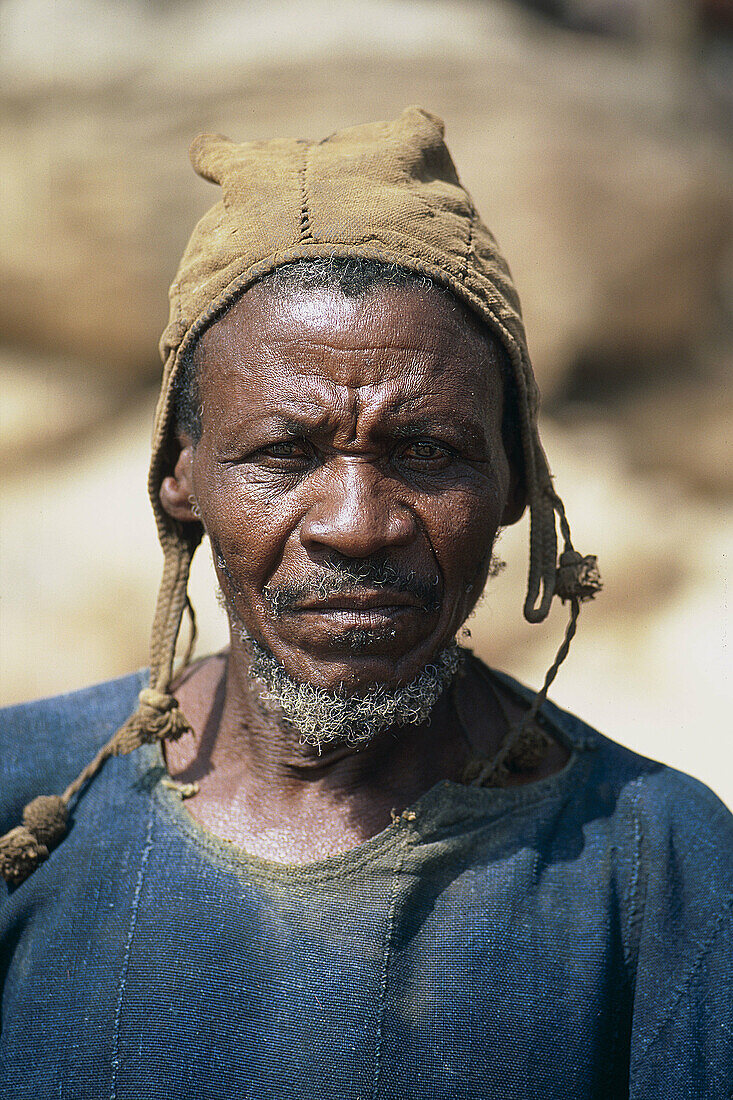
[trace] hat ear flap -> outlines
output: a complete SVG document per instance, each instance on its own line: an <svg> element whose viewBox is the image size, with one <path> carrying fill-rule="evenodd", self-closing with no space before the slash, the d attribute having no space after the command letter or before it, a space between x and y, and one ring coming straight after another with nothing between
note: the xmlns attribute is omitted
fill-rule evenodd
<svg viewBox="0 0 733 1100"><path fill-rule="evenodd" d="M221 185L226 168L231 162L232 150L237 147L235 142L223 135L212 133L201 133L194 138L189 148L189 157L193 167L197 174L208 181Z"/></svg>

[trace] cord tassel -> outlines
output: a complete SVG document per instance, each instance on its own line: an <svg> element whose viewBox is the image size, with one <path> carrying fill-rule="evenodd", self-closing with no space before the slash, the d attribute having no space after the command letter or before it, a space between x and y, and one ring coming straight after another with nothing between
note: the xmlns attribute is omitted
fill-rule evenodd
<svg viewBox="0 0 733 1100"><path fill-rule="evenodd" d="M593 555L583 556L571 547L565 549L560 558L555 585L555 594L564 602L576 599L582 602L594 598L596 594L602 590L602 583L597 563L597 557Z"/></svg>
<svg viewBox="0 0 733 1100"><path fill-rule="evenodd" d="M12 829L0 838L0 874L13 886L19 885L45 860L66 834L68 823L68 805L81 788L98 773L108 757L128 754L144 743L167 740L176 740L191 729L174 696L151 688L140 691L138 708L99 751L91 762L67 788L62 796L51 795L39 796L26 805L23 811L23 824Z"/></svg>

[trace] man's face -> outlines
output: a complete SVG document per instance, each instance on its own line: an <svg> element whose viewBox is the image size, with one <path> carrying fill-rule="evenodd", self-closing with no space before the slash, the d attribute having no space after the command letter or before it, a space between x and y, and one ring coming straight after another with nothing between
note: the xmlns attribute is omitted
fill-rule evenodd
<svg viewBox="0 0 733 1100"><path fill-rule="evenodd" d="M489 568L493 543L500 524L517 519L516 487L502 443L502 379L493 347L440 292L388 286L351 299L334 290L271 291L255 286L204 334L197 350L203 433L195 447L186 440L181 463L212 543L218 577L234 620L274 655L291 677L326 688L359 690L378 682L392 687L409 681L451 641L480 596Z"/></svg>

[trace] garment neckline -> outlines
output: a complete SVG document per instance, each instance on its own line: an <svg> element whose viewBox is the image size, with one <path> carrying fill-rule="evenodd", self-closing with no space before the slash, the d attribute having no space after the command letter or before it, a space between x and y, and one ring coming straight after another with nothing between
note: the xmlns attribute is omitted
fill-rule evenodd
<svg viewBox="0 0 733 1100"><path fill-rule="evenodd" d="M168 822L206 857L231 872L266 880L315 882L354 874L399 847L438 839L444 828L462 823L465 827L487 825L511 812L529 808L550 799L560 797L575 781L578 772L589 764L587 749L595 747L596 739L576 733L553 704L545 703L540 712L542 720L571 752L561 770L541 779L511 787L474 787L450 780L440 780L426 791L381 831L356 846L334 854L303 863L283 863L256 855L203 826L188 810L180 794L160 781L167 775L161 745L143 745L138 754L142 772L156 770L161 776L151 792L157 806ZM522 702L531 701L534 693L504 673L489 669L489 673Z"/></svg>

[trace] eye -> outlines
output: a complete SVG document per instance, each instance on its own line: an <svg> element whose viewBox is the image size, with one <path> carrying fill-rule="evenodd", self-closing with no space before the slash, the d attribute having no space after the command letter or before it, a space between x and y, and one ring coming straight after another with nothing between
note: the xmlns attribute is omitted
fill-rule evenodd
<svg viewBox="0 0 733 1100"><path fill-rule="evenodd" d="M404 446L400 453L400 460L413 469L427 471L441 468L449 463L453 457L453 452L445 446L430 440L414 440Z"/></svg>
<svg viewBox="0 0 733 1100"><path fill-rule="evenodd" d="M281 457L288 458L298 453L298 448L297 444L290 442L282 442L272 444L262 450L275 457Z"/></svg>
<svg viewBox="0 0 733 1100"><path fill-rule="evenodd" d="M258 451L255 457L263 464L278 468L289 469L300 469L310 464L312 457L304 442L287 440L274 442L263 447Z"/></svg>

